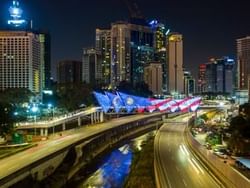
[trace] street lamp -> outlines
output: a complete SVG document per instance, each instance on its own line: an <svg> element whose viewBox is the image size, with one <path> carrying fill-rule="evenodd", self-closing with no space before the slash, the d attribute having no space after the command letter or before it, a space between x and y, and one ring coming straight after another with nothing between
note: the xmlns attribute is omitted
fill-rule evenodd
<svg viewBox="0 0 250 188"><path fill-rule="evenodd" d="M31 110L34 114L34 119L35 123L34 127L35 125L34 133L36 136L36 115L38 114L36 114L38 111L38 107L37 106L33 106L31 109Z"/></svg>
<svg viewBox="0 0 250 188"><path fill-rule="evenodd" d="M52 110L52 120L54 116L54 108L53 104L49 103L48 105L48 109Z"/></svg>

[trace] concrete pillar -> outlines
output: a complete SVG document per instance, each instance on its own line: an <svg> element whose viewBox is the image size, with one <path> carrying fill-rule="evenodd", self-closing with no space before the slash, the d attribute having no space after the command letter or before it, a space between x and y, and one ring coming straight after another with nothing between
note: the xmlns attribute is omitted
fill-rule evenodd
<svg viewBox="0 0 250 188"><path fill-rule="evenodd" d="M78 120L78 126L81 126L81 117L79 115Z"/></svg>
<svg viewBox="0 0 250 188"><path fill-rule="evenodd" d="M95 123L98 123L98 112L99 111L95 112Z"/></svg>
<svg viewBox="0 0 250 188"><path fill-rule="evenodd" d="M63 131L66 130L66 125L65 121L62 125L62 129Z"/></svg>
<svg viewBox="0 0 250 188"><path fill-rule="evenodd" d="M91 124L94 124L94 114L92 112L91 117Z"/></svg>
<svg viewBox="0 0 250 188"><path fill-rule="evenodd" d="M104 120L104 115L102 110L100 113L100 122L103 122Z"/></svg>
<svg viewBox="0 0 250 188"><path fill-rule="evenodd" d="M44 131L44 136L48 136L48 128L45 128Z"/></svg>
<svg viewBox="0 0 250 188"><path fill-rule="evenodd" d="M96 122L99 123L100 122L99 119L100 119L99 116L100 114L98 110L96 113Z"/></svg>
<svg viewBox="0 0 250 188"><path fill-rule="evenodd" d="M94 112L94 123L96 123L96 116L97 116L96 112Z"/></svg>
<svg viewBox="0 0 250 188"><path fill-rule="evenodd" d="M40 136L44 136L43 129L42 127L40 130Z"/></svg>

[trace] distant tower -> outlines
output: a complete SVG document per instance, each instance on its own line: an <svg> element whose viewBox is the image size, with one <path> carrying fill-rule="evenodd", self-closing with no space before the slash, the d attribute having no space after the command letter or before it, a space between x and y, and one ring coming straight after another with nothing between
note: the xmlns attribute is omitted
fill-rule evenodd
<svg viewBox="0 0 250 188"><path fill-rule="evenodd" d="M248 36L243 38L237 39L237 59L238 77L238 89L243 90L247 90L248 88L248 81L250 78L250 36Z"/></svg>
<svg viewBox="0 0 250 188"><path fill-rule="evenodd" d="M145 66L144 69L144 80L147 85L148 83L149 88L153 93L155 95L162 95L162 64L159 62L151 62Z"/></svg>
<svg viewBox="0 0 250 188"><path fill-rule="evenodd" d="M18 28L26 26L27 22L24 18L23 20L22 17L23 11L19 5L19 1L12 0L12 5L11 5L8 10L9 10L9 16L10 18L7 23L9 23L7 24L13 27L17 27Z"/></svg>
<svg viewBox="0 0 250 188"><path fill-rule="evenodd" d="M43 77L41 71L41 44L39 40L39 35L32 32L22 31L0 31L0 90L4 90L8 88L26 88L35 93L40 94L42 90L42 81Z"/></svg>
<svg viewBox="0 0 250 188"><path fill-rule="evenodd" d="M182 35L177 33L171 33L168 35L167 42L167 67L168 77L167 81L168 91L170 93L178 93L180 94L184 92L183 83L183 44Z"/></svg>
<svg viewBox="0 0 250 188"><path fill-rule="evenodd" d="M134 85L137 83L143 82L144 78L143 71L144 73L144 65L149 62L153 60L154 56L153 39L153 32L149 26L141 25L134 24L126 22L118 22L113 24L112 23L111 34L111 80L112 86L118 86L120 81L125 81L129 82Z"/></svg>
<svg viewBox="0 0 250 188"><path fill-rule="evenodd" d="M58 79L58 83L62 84L67 83L80 83L82 78L82 63L81 61L67 60L65 61L61 61L58 63L57 72Z"/></svg>
<svg viewBox="0 0 250 188"><path fill-rule="evenodd" d="M110 74L111 56L111 33L110 29L96 29L96 49L101 52L101 58L102 76L102 83L109 85L110 83Z"/></svg>
<svg viewBox="0 0 250 188"><path fill-rule="evenodd" d="M82 66L82 81L93 85L98 84L100 83L102 78L101 55L100 51L99 51L94 48L85 48L83 49Z"/></svg>
<svg viewBox="0 0 250 188"><path fill-rule="evenodd" d="M192 96L195 92L195 80L192 76L190 71L184 71L184 94L187 96Z"/></svg>
<svg viewBox="0 0 250 188"><path fill-rule="evenodd" d="M153 20L149 22L149 24L154 33L154 41L155 57L155 61L161 62L162 64L162 87L163 93L167 93L167 75L168 77L167 68L167 54L166 49L167 35L169 34L170 30L171 29L167 29L166 25L157 21L158 20Z"/></svg>
<svg viewBox="0 0 250 188"><path fill-rule="evenodd" d="M206 84L205 86L206 82L205 74L206 70L206 64L200 64L199 67L198 83L197 88L198 86L197 90L198 88L198 93L202 93L205 92L206 88L205 90Z"/></svg>
<svg viewBox="0 0 250 188"><path fill-rule="evenodd" d="M234 75L233 77L234 66L235 64L233 59L229 59L228 57L224 57L220 59L211 59L209 63L206 64L206 71L205 75L206 81L206 92L218 92L232 94L234 87Z"/></svg>

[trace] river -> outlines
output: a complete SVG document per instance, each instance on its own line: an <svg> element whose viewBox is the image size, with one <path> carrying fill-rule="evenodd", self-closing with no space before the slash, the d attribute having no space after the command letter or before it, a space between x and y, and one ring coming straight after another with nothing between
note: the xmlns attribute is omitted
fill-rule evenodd
<svg viewBox="0 0 250 188"><path fill-rule="evenodd" d="M120 188L123 186L124 182L130 171L130 167L133 157L133 150L141 150L144 142L156 132L154 131L128 141L128 143L118 148L114 148L114 150L103 157L100 163L95 171L89 174L87 178L81 177L80 173L72 179L77 179L77 182L73 182L74 186L71 185L71 187L82 188Z"/></svg>

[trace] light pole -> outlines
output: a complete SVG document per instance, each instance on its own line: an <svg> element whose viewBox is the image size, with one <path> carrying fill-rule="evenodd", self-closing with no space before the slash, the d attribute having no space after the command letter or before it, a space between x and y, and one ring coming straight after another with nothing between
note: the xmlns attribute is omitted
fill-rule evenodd
<svg viewBox="0 0 250 188"><path fill-rule="evenodd" d="M54 108L53 104L49 103L48 105L48 109L50 109L52 113L52 120L54 117Z"/></svg>
<svg viewBox="0 0 250 188"><path fill-rule="evenodd" d="M34 123L35 121L34 128L34 135L36 135L36 118L37 114L36 114L38 111L38 107L37 106L33 106L31 109L31 110L34 114Z"/></svg>

